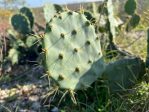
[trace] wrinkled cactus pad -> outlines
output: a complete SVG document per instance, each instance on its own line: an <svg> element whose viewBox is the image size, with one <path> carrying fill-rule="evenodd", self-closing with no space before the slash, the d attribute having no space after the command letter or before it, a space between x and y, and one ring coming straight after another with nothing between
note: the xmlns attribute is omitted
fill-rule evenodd
<svg viewBox="0 0 149 112"><path fill-rule="evenodd" d="M95 32L94 26L91 25L91 24L86 18L83 14L70 11L66 11L59 14L53 17L47 25L45 35L42 42L44 54L45 54L45 60L44 60L48 75L54 79L58 84L61 87L59 88L75 90L82 89L89 87L98 77L100 77L104 70L104 63L102 59L102 54L100 45L100 41Z"/></svg>
<svg viewBox="0 0 149 112"><path fill-rule="evenodd" d="M112 91L119 91L129 89L134 85L135 85L138 80L142 78L141 77L145 74L145 66L143 60L137 57L133 57L131 58L126 58L116 61L112 63L110 63L107 65L104 73L103 76L104 79L107 80L109 87Z"/></svg>

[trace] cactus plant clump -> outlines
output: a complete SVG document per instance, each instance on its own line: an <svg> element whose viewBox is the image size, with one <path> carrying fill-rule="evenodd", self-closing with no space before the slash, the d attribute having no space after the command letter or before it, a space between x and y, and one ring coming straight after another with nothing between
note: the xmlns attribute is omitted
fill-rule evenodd
<svg viewBox="0 0 149 112"><path fill-rule="evenodd" d="M47 74L55 80L60 87L61 88L73 90L77 90L89 87L98 77L100 77L104 70L104 64L102 58L102 54L100 46L100 41L96 34L95 33L95 29L93 25L87 20L83 13L79 13L70 11L66 11L59 14L54 17L47 23L45 35L42 41L43 49L45 58L44 62L45 62L44 66L46 67L47 73Z"/></svg>
<svg viewBox="0 0 149 112"><path fill-rule="evenodd" d="M10 21L13 28L13 30L9 30L10 42L11 43L10 46L11 48L8 54L8 59L12 62L13 66L14 64L23 63L25 64L26 62L26 60L33 61L31 62L35 61L38 56L38 53L40 52L36 52L38 48L40 45L37 43L36 45L34 44L38 39L32 36L28 36L31 35L35 32L32 31L34 23L34 17L32 12L29 8L25 7L24 7L20 9L18 13L13 15L10 19L12 21ZM16 55L13 55L14 54Z"/></svg>

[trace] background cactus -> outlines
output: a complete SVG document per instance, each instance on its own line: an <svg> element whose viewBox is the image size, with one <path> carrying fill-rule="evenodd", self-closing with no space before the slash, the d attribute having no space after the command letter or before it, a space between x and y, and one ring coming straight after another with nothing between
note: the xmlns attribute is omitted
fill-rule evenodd
<svg viewBox="0 0 149 112"><path fill-rule="evenodd" d="M139 24L140 20L140 16L136 14L132 15L132 16L127 25L126 30L129 31L132 29L133 29Z"/></svg>
<svg viewBox="0 0 149 112"><path fill-rule="evenodd" d="M126 31L130 31L136 27L139 23L140 21L140 17L137 13L137 4L136 0L127 0L125 6L125 11L130 17L128 20L127 24L126 25Z"/></svg>
<svg viewBox="0 0 149 112"><path fill-rule="evenodd" d="M58 84L61 88L69 89L74 90L82 89L90 86L90 84L94 82L103 73L104 69L104 64L102 58L102 54L100 46L100 41L95 32L94 26L91 25L91 24L86 18L83 14L70 11L66 11L53 17L47 25L46 29L45 36L43 39L43 46L45 57L45 64L48 75L54 79Z"/></svg>
<svg viewBox="0 0 149 112"><path fill-rule="evenodd" d="M133 15L135 12L137 8L137 4L136 0L127 0L125 5L125 9L124 7L126 13L129 15Z"/></svg>
<svg viewBox="0 0 149 112"><path fill-rule="evenodd" d="M30 27L33 28L34 22L34 17L32 12L29 8L25 7L22 8L18 11L21 11L19 12L25 15L27 17L30 22Z"/></svg>
<svg viewBox="0 0 149 112"><path fill-rule="evenodd" d="M11 48L9 52L8 59L11 60L12 64L24 63L24 64L28 63L27 60L30 61L35 61L38 56L38 54L37 50L39 46L39 45L37 42L35 46L35 43L38 39L32 36L28 36L34 33L32 30L34 23L34 19L33 14L29 8L25 7L24 7L19 10L19 13L15 14L10 18L11 20L11 24L13 28L13 30L9 30L10 42L10 46ZM13 55L15 51L16 53L13 58L12 55L12 53Z"/></svg>
<svg viewBox="0 0 149 112"><path fill-rule="evenodd" d="M140 60L142 59L135 57L131 57L133 58L127 58L116 61L112 63L109 63L106 67L105 71L103 75L104 80L107 80L109 87L112 91L119 91L129 89L139 80L141 80L142 75L145 74L145 66L143 60Z"/></svg>
<svg viewBox="0 0 149 112"><path fill-rule="evenodd" d="M24 34L22 35L29 34L31 31L30 23L28 19L25 15L21 14L16 14L12 16L11 19L11 23L14 29L15 30L19 33Z"/></svg>

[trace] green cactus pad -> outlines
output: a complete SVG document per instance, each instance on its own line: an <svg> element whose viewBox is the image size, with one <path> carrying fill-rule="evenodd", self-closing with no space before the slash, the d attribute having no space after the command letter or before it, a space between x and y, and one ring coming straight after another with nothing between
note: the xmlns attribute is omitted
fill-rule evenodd
<svg viewBox="0 0 149 112"><path fill-rule="evenodd" d="M128 89L135 84L136 84L137 81L144 75L145 71L145 66L143 61L139 58L134 57L132 58L124 59L116 61L116 62L108 64L105 71L103 75L103 78L108 81L110 89L113 91L117 91Z"/></svg>
<svg viewBox="0 0 149 112"><path fill-rule="evenodd" d="M75 90L86 88L90 86L98 77L100 77L104 70L104 63L102 59L102 54L100 45L100 41L95 32L94 25L93 27L83 14L78 13L70 11L66 11L54 17L47 25L46 29L45 36L43 39L43 46L45 57L45 65L47 69L47 73L59 84L60 88Z"/></svg>
<svg viewBox="0 0 149 112"><path fill-rule="evenodd" d="M129 15L133 15L134 14L137 7L137 3L136 0L127 0L126 4L125 5L125 12Z"/></svg>
<svg viewBox="0 0 149 112"><path fill-rule="evenodd" d="M134 28L139 24L140 20L140 16L136 14L134 14L131 18L128 24L127 25L127 29L125 30L129 31Z"/></svg>
<svg viewBox="0 0 149 112"><path fill-rule="evenodd" d="M34 22L34 17L32 12L29 8L25 7L24 7L20 9L20 13L24 14L29 20L30 22L31 28L33 28Z"/></svg>
<svg viewBox="0 0 149 112"><path fill-rule="evenodd" d="M15 30L19 33L23 34L27 34L31 32L30 23L25 15L21 14L16 14L12 16L11 19L11 23L14 29Z"/></svg>

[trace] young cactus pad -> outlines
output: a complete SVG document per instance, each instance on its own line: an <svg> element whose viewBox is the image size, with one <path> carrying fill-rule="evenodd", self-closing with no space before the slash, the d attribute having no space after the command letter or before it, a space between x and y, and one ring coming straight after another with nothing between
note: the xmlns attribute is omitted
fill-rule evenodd
<svg viewBox="0 0 149 112"><path fill-rule="evenodd" d="M25 15L21 14L16 14L12 16L11 19L11 23L14 29L15 30L19 33L24 34L30 33L31 31L30 23Z"/></svg>
<svg viewBox="0 0 149 112"><path fill-rule="evenodd" d="M20 9L20 13L24 14L29 20L30 22L31 28L33 28L34 22L34 17L32 12L29 8L25 7L24 7Z"/></svg>
<svg viewBox="0 0 149 112"><path fill-rule="evenodd" d="M125 12L129 15L133 15L135 12L137 7L137 3L136 0L127 0L126 4L125 5Z"/></svg>
<svg viewBox="0 0 149 112"><path fill-rule="evenodd" d="M90 86L98 77L100 77L104 70L104 63L102 59L102 54L100 45L100 41L95 32L94 25L93 27L83 14L70 11L66 11L58 15L51 19L51 20L47 25L46 29L45 36L43 39L43 49L45 56L45 65L47 69L47 73L57 82L60 87L61 88L65 89L76 90L86 88Z"/></svg>

